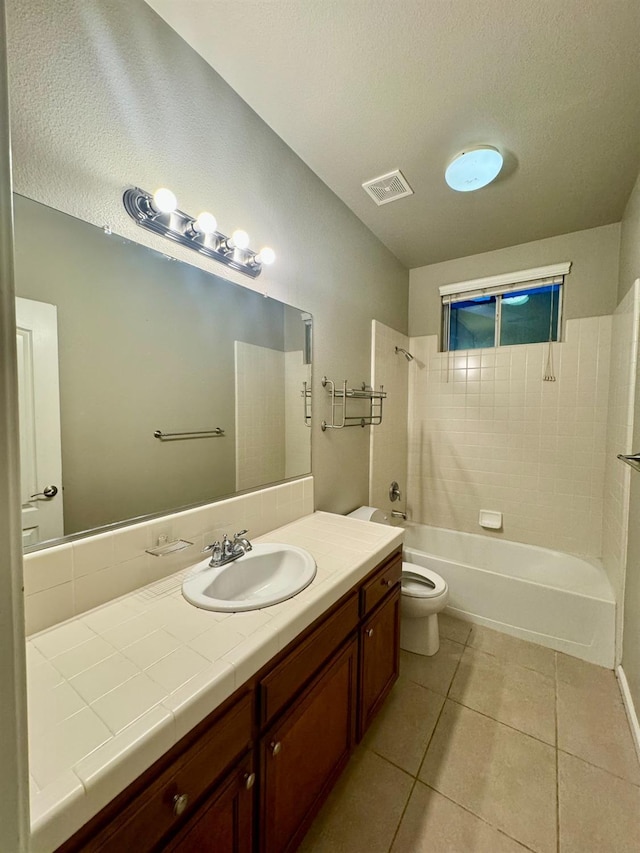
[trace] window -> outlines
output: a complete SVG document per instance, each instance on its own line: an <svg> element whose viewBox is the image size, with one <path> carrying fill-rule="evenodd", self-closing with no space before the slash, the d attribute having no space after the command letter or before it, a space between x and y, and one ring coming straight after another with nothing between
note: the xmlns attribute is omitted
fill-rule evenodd
<svg viewBox="0 0 640 853"><path fill-rule="evenodd" d="M564 277L570 270L570 262L551 266L442 286L440 292L442 299L442 351L450 351L553 341L560 340L562 300Z"/></svg>

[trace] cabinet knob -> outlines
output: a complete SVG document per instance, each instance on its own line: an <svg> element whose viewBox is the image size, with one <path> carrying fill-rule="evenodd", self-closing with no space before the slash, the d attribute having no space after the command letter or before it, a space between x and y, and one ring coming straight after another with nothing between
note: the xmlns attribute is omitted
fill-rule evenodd
<svg viewBox="0 0 640 853"><path fill-rule="evenodd" d="M255 783L256 777L255 773L248 773L243 776L244 780L245 787L248 791L253 787Z"/></svg>
<svg viewBox="0 0 640 853"><path fill-rule="evenodd" d="M175 795L173 799L173 811L174 815L178 816L182 815L187 807L189 800L189 798L187 794L184 793Z"/></svg>
<svg viewBox="0 0 640 853"><path fill-rule="evenodd" d="M367 637L371 637L373 635L374 631L374 629L373 628L369 628L365 630Z"/></svg>
<svg viewBox="0 0 640 853"><path fill-rule="evenodd" d="M387 587L391 586L391 580L386 578L382 578L381 581L381 585Z"/></svg>
<svg viewBox="0 0 640 853"><path fill-rule="evenodd" d="M271 752L273 756L277 756L280 752L282 747L280 742L271 742L270 745Z"/></svg>

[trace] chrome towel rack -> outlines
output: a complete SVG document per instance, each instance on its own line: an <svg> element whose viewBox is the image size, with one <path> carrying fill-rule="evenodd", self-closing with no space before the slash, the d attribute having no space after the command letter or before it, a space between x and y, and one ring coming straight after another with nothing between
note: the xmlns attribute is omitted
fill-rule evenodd
<svg viewBox="0 0 640 853"><path fill-rule="evenodd" d="M153 434L155 438L162 440L173 440L187 438L200 438L221 437L225 435L224 429L217 427L213 429L205 429L192 431L170 432L164 432L160 430L155 430Z"/></svg>
<svg viewBox="0 0 640 853"><path fill-rule="evenodd" d="M618 454L617 458L631 466L635 471L640 471L640 452L635 454L626 455L622 454Z"/></svg>
<svg viewBox="0 0 640 853"><path fill-rule="evenodd" d="M322 380L322 386L328 388L331 399L331 421L322 421L321 426L322 430L333 429L340 429L352 426L376 426L382 423L382 415L383 401L387 395L382 386L377 390L363 382L360 389L347 388L347 380L343 380L342 387L337 388L335 382L324 376ZM366 415L347 415L347 399L361 399L369 402L369 409Z"/></svg>
<svg viewBox="0 0 640 853"><path fill-rule="evenodd" d="M304 412L304 425L310 428L312 423L311 406L312 392L308 382L304 380L303 385L303 389L300 394L303 398Z"/></svg>

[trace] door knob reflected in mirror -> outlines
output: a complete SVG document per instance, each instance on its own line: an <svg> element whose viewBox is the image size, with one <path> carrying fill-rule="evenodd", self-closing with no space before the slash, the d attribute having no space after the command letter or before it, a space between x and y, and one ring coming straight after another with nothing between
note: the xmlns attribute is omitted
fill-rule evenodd
<svg viewBox="0 0 640 853"><path fill-rule="evenodd" d="M50 499L56 496L58 492L58 487L54 485L43 488L42 492L31 495L30 498L38 498L43 497L46 499Z"/></svg>

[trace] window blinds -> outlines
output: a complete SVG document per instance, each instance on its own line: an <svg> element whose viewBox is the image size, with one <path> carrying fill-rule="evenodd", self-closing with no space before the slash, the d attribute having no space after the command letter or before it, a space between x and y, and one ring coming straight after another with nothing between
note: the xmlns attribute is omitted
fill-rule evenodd
<svg viewBox="0 0 640 853"><path fill-rule="evenodd" d="M440 286L439 291L444 305L485 296L495 296L563 283L564 276L570 272L571 261L559 264L462 282Z"/></svg>

